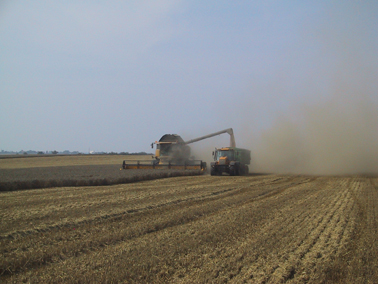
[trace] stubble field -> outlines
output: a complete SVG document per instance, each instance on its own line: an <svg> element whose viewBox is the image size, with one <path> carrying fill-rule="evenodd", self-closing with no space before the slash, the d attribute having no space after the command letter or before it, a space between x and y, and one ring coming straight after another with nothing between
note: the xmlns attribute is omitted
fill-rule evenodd
<svg viewBox="0 0 378 284"><path fill-rule="evenodd" d="M251 175L241 177L215 177L207 175L175 177L123 184L100 186L62 187L0 192L0 281L6 283L30 282L35 283L200 283L378 283L378 244L377 240L378 192L378 178L374 176L315 176L293 175Z"/></svg>

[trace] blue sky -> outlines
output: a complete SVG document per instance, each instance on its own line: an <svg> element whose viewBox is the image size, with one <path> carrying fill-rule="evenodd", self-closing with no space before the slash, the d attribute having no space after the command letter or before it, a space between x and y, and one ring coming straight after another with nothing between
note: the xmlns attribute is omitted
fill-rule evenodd
<svg viewBox="0 0 378 284"><path fill-rule="evenodd" d="M6 150L66 150L87 152L89 148L96 151L150 151L149 144L167 133L176 133L190 139L230 127L234 128L237 145L254 150L264 135L273 135L277 121L288 120L299 130L304 119L303 110L341 100L346 108L361 98L377 103L377 89L378 5L376 1L109 1L6 1L0 3L0 148ZM206 147L216 147L228 142L228 137L221 136L206 142Z"/></svg>

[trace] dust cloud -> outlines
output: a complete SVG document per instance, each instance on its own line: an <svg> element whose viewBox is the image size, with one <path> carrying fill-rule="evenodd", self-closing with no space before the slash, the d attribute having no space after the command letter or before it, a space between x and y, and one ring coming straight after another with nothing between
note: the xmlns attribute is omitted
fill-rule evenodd
<svg viewBox="0 0 378 284"><path fill-rule="evenodd" d="M378 174L378 52L378 39L376 35L378 3L368 1L363 3L352 1L334 1L327 6L318 22L310 22L303 25L300 40L292 44L293 50L288 50L282 64L276 67L283 71L265 84L254 81L246 92L242 105L236 105L232 108L242 110L235 118L228 117L227 126L234 129L237 147L251 149L252 157L249 171L257 173L287 173L310 174ZM211 153L215 147L227 146L229 143L221 137L202 141L192 147L195 156L206 161L212 161ZM213 128L201 131L187 137L195 137L204 133L210 133L226 127L217 125ZM269 123L264 125L263 121L255 113L271 115ZM262 102L261 98L268 95L270 103L266 103L267 99L259 106L255 102ZM272 104L279 105L279 114L272 112ZM227 105L224 112L227 113L229 106Z"/></svg>
<svg viewBox="0 0 378 284"><path fill-rule="evenodd" d="M260 137L255 137L251 147L253 154L252 171L283 173L329 174L349 174L378 173L378 86L377 81L378 75L377 38L373 31L374 20L377 10L369 11L369 5L360 5L349 2L350 6L337 10L330 10L328 16L321 25L312 30L314 36L321 47L318 56L319 61L325 58L330 58L327 63L320 67L312 68L308 77L309 85L315 86L317 78L322 78L321 82L329 82L324 96L316 102L302 102L292 105L287 112L275 118L275 122L268 128L261 132ZM301 89L305 97L316 97L312 89Z"/></svg>
<svg viewBox="0 0 378 284"><path fill-rule="evenodd" d="M340 100L333 100L314 106L303 106L297 115L295 120L287 117L282 117L269 129L263 132L257 143L253 148L253 171L283 173L332 174L378 173L378 107L372 102L363 97L351 102L344 102Z"/></svg>

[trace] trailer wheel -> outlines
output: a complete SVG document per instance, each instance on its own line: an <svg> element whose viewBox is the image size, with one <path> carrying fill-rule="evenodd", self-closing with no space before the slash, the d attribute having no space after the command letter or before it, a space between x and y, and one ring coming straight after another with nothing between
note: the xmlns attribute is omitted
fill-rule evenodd
<svg viewBox="0 0 378 284"><path fill-rule="evenodd" d="M245 166L245 175L248 175L249 173L249 168L246 164Z"/></svg>
<svg viewBox="0 0 378 284"><path fill-rule="evenodd" d="M230 176L234 176L235 174L235 166L232 166L231 165L230 170L229 172Z"/></svg>
<svg viewBox="0 0 378 284"><path fill-rule="evenodd" d="M240 176L241 170L239 165L235 165L235 174L236 176Z"/></svg>
<svg viewBox="0 0 378 284"><path fill-rule="evenodd" d="M240 175L246 175L248 172L248 167L245 165L241 165L240 168Z"/></svg>

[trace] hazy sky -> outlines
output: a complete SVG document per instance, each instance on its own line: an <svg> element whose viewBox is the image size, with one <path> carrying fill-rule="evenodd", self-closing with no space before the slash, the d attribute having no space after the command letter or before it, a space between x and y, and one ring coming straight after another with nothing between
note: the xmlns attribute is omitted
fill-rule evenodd
<svg viewBox="0 0 378 284"><path fill-rule="evenodd" d="M286 121L299 133L310 124L318 130L329 124L327 117L338 127L345 124L344 113L353 113L353 121L360 119L367 105L370 117L360 123L373 125L371 137L376 138L378 87L378 1L140 1L18 1L2 0L0 6L0 150L33 150L108 151L150 152L149 144L167 133L178 133L186 140L230 127L234 129L237 145L261 153L259 146L267 141L282 139L280 135L276 136L277 125ZM214 138L204 144L213 147L228 143L227 135ZM356 106L356 102L362 102L363 106Z"/></svg>

